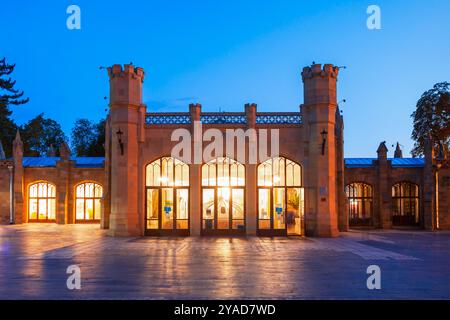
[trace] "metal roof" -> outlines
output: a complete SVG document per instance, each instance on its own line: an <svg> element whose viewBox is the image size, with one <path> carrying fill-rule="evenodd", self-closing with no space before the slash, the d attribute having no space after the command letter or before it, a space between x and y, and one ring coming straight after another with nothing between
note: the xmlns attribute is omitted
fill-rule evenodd
<svg viewBox="0 0 450 320"><path fill-rule="evenodd" d="M425 158L388 158L391 162L393 167L423 167L425 162ZM345 166L348 168L359 168L372 167L374 159L375 161L378 158L345 158Z"/></svg>
<svg viewBox="0 0 450 320"><path fill-rule="evenodd" d="M23 157L23 167L55 167L57 162L61 158L57 157ZM71 157L70 160L75 162L75 167L80 168L103 168L105 157Z"/></svg>

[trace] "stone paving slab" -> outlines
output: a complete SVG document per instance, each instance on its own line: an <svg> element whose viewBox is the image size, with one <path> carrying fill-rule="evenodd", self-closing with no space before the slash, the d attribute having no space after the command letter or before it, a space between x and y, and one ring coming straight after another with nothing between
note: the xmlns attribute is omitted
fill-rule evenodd
<svg viewBox="0 0 450 320"><path fill-rule="evenodd" d="M0 299L350 299L450 299L450 232L400 231L355 231L344 233L339 238L263 238L257 237L115 238L107 236L105 231L94 225L27 224L11 226L0 226ZM367 275L366 268L373 264L380 266L382 274L382 290L368 290L366 286ZM67 290L67 266L74 264L81 268L81 290Z"/></svg>

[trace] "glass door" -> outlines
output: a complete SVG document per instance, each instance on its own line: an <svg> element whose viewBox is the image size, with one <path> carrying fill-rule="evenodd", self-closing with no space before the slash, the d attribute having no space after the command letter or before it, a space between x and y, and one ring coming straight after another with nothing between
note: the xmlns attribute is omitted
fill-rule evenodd
<svg viewBox="0 0 450 320"><path fill-rule="evenodd" d="M189 235L189 194L187 188L147 188L146 201L146 235Z"/></svg>

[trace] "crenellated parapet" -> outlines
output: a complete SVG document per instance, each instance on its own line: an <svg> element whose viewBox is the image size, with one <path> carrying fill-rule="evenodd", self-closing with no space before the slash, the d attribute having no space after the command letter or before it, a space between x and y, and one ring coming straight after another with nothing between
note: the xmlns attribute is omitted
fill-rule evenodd
<svg viewBox="0 0 450 320"><path fill-rule="evenodd" d="M115 64L111 67L107 67L109 77L112 78L119 77L123 78L126 77L130 77L134 79L140 79L143 83L144 77L144 69L140 67L136 67L132 65L128 64L126 64L122 67L123 66L119 64Z"/></svg>
<svg viewBox="0 0 450 320"><path fill-rule="evenodd" d="M304 67L301 75L303 80L308 79L315 77L325 78L326 77L337 78L339 71L339 67L335 66L332 64L324 64L323 69L321 64L313 64L312 66Z"/></svg>
<svg viewBox="0 0 450 320"><path fill-rule="evenodd" d="M113 107L116 105L125 105L139 107L142 103L142 85L144 78L144 68L136 67L130 64L125 64L122 68L122 65L116 64L111 67L107 68L110 81L110 106Z"/></svg>

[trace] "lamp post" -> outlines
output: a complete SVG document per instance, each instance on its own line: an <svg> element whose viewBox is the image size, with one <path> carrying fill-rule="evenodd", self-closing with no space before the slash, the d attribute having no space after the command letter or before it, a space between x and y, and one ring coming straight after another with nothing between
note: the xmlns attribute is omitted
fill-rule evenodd
<svg viewBox="0 0 450 320"><path fill-rule="evenodd" d="M8 165L8 168L10 176L10 224L14 224L14 196L13 173L13 169L14 169L13 165Z"/></svg>
<svg viewBox="0 0 450 320"><path fill-rule="evenodd" d="M120 128L119 129L116 133L120 149L121 153L122 156L124 153L124 144L122 140L123 133Z"/></svg>
<svg viewBox="0 0 450 320"><path fill-rule="evenodd" d="M322 155L325 155L325 150L326 140L328 132L324 129L321 133L322 139Z"/></svg>

